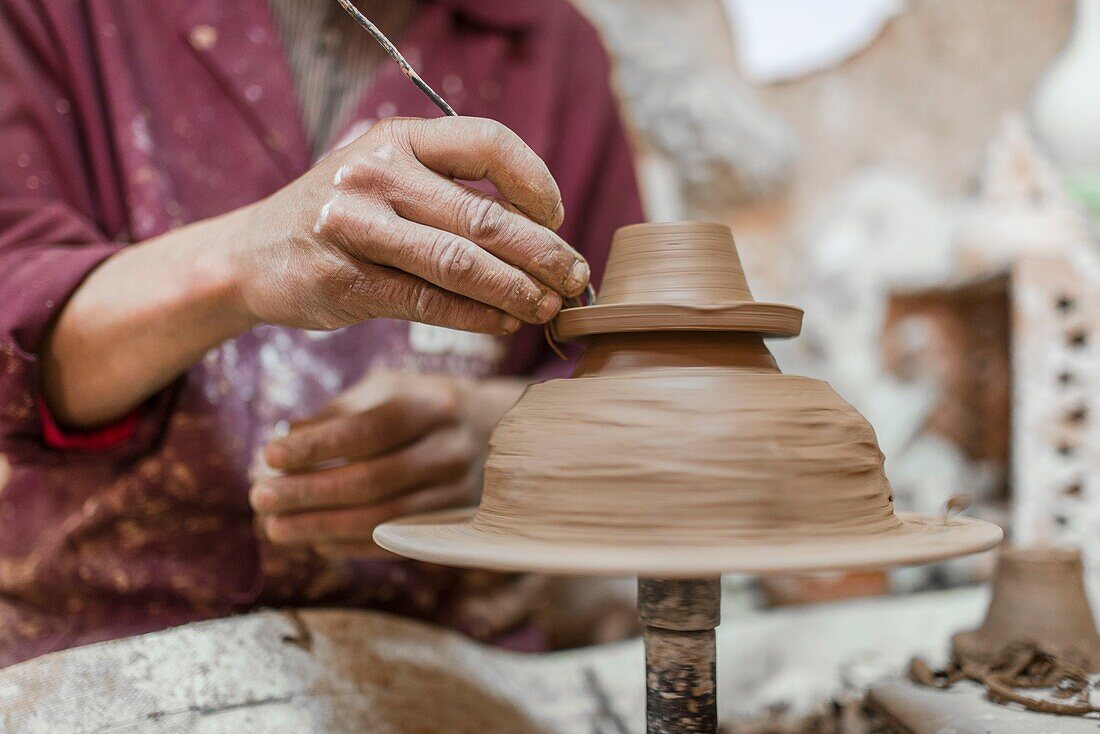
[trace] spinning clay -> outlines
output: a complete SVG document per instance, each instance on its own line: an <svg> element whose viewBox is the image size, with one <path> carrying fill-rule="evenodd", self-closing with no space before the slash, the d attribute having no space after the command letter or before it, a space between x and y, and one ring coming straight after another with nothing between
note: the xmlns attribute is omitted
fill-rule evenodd
<svg viewBox="0 0 1100 734"><path fill-rule="evenodd" d="M554 325L557 338L585 340L588 347L571 378L532 385L497 426L490 440L481 507L409 518L379 526L374 535L380 546L414 559L460 566L580 574L626 574L670 578L712 577L724 572L772 573L869 568L934 560L992 548L1001 540L1001 528L975 519L895 513L875 433L866 420L823 381L781 374L762 336L795 336L801 328L801 309L753 301L729 228L707 223L662 223L628 226L617 231L597 304L562 310Z"/></svg>

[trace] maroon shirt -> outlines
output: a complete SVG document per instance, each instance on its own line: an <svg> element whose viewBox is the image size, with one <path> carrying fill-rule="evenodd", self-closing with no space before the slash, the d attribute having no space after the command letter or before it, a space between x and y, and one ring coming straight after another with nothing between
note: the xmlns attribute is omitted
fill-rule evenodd
<svg viewBox="0 0 1100 734"><path fill-rule="evenodd" d="M452 600L456 574L437 567L399 562L325 564L308 553L280 551L257 539L247 498L249 464L279 421L307 414L376 365L463 373L548 375L560 371L535 328L511 337L461 337L452 332L379 319L325 335L264 326L225 343L135 415L103 435L63 436L51 428L38 396L38 353L51 321L90 270L121 247L253 202L302 174L311 164L290 75L265 0L4 0L0 5L0 449L12 466L12 478L0 491L0 666L63 647L152 630L268 604L352 604L439 619ZM560 234L587 255L598 278L614 228L642 219L628 147L608 84L608 63L595 32L564 0L438 0L425 3L400 44L419 71L463 114L496 118L516 131L546 160L561 188L568 215ZM437 116L436 110L391 64L384 65L351 118L344 140L386 115Z"/></svg>

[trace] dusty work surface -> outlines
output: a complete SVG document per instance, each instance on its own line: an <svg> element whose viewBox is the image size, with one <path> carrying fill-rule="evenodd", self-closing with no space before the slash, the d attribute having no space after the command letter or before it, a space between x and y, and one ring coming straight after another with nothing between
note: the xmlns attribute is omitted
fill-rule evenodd
<svg viewBox="0 0 1100 734"><path fill-rule="evenodd" d="M366 732L371 734L445 732L479 734L612 731L601 713L600 696L627 703L640 715L643 704L643 664L640 646L627 643L571 654L527 656L479 646L457 635L413 622L375 613L324 610L299 613L267 612L208 622L44 656L0 672L0 731L22 734L65 734L69 732L239 734L243 732L348 734Z"/></svg>
<svg viewBox="0 0 1100 734"><path fill-rule="evenodd" d="M518 655L482 646L453 633L372 612L325 610L299 613L265 612L212 621L50 654L0 671L0 733L37 734L101 733L298 734L477 732L554 732L558 734L620 734L598 700L601 692L632 734L644 732L644 663L640 641L537 656ZM979 624L987 599L982 589L968 589L762 612L745 610L736 583L727 584L722 625L718 628L719 720L757 718L778 704L794 718L829 708L831 700L861 695L864 685L902 670L912 654L943 664L950 633Z"/></svg>
<svg viewBox="0 0 1100 734"><path fill-rule="evenodd" d="M869 695L873 708L885 712L895 722L914 734L1078 734L1096 734L1100 729L1100 720L1040 714L995 704L986 700L983 687L970 682L962 682L948 690L939 690L914 684L905 680L894 680L872 685Z"/></svg>

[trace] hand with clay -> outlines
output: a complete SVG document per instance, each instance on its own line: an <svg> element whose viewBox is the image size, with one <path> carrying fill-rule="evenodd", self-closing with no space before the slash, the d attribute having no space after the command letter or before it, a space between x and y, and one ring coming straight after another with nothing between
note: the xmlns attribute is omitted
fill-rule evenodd
<svg viewBox="0 0 1100 734"><path fill-rule="evenodd" d="M476 118L398 119L381 120L355 142L330 154L313 170L257 206L254 231L259 234L240 254L241 294L244 307L255 320L313 329L332 329L373 317L397 318L486 333L509 333L526 323L544 323L556 315L564 297L578 295L588 282L589 269L582 257L554 233L565 215L557 185L543 162L521 139L500 123ZM506 200L479 192L455 180L490 180Z"/></svg>
<svg viewBox="0 0 1100 734"><path fill-rule="evenodd" d="M308 545L323 553L347 556L385 555L370 539L376 525L411 513L472 505L477 503L489 432L503 413L517 400L524 385L520 381L502 378L475 382L453 377L382 371L373 373L309 419L294 425L288 434L271 442L264 451L265 462L279 474L262 479L251 489L250 500L269 539L277 544Z"/></svg>
<svg viewBox="0 0 1100 734"><path fill-rule="evenodd" d="M310 171L263 201L120 250L91 273L68 301L48 338L43 363L44 392L56 417L67 426L91 426L115 420L167 385L218 344L263 322L313 329L333 329L375 317L400 318L473 331L501 334L515 331L524 323L544 323L556 315L564 298L580 293L588 283L589 269L582 257L553 232L564 216L559 189L543 161L514 134L500 123L477 118L384 119L351 144L330 154ZM491 181L504 198L484 195L459 181Z"/></svg>

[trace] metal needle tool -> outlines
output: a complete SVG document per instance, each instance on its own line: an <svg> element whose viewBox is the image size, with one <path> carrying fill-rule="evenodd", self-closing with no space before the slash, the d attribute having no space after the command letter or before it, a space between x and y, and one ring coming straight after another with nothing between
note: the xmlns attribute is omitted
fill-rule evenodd
<svg viewBox="0 0 1100 734"><path fill-rule="evenodd" d="M412 81L434 104L448 116L458 116L457 112L428 84L424 81L403 56L392 41L349 0L337 0L347 13L378 42L398 65L406 77ZM556 355L565 360L566 356L559 347L553 333L551 323L544 325L544 332L547 342ZM587 305L595 305L596 301L594 288L589 284L586 289ZM582 305L579 298L566 300L566 306Z"/></svg>
<svg viewBox="0 0 1100 734"><path fill-rule="evenodd" d="M428 98L448 116L458 116L455 110L419 76L393 43L353 4L352 0L336 0L358 24L370 33L375 40L380 44L399 66L406 77L410 79Z"/></svg>

